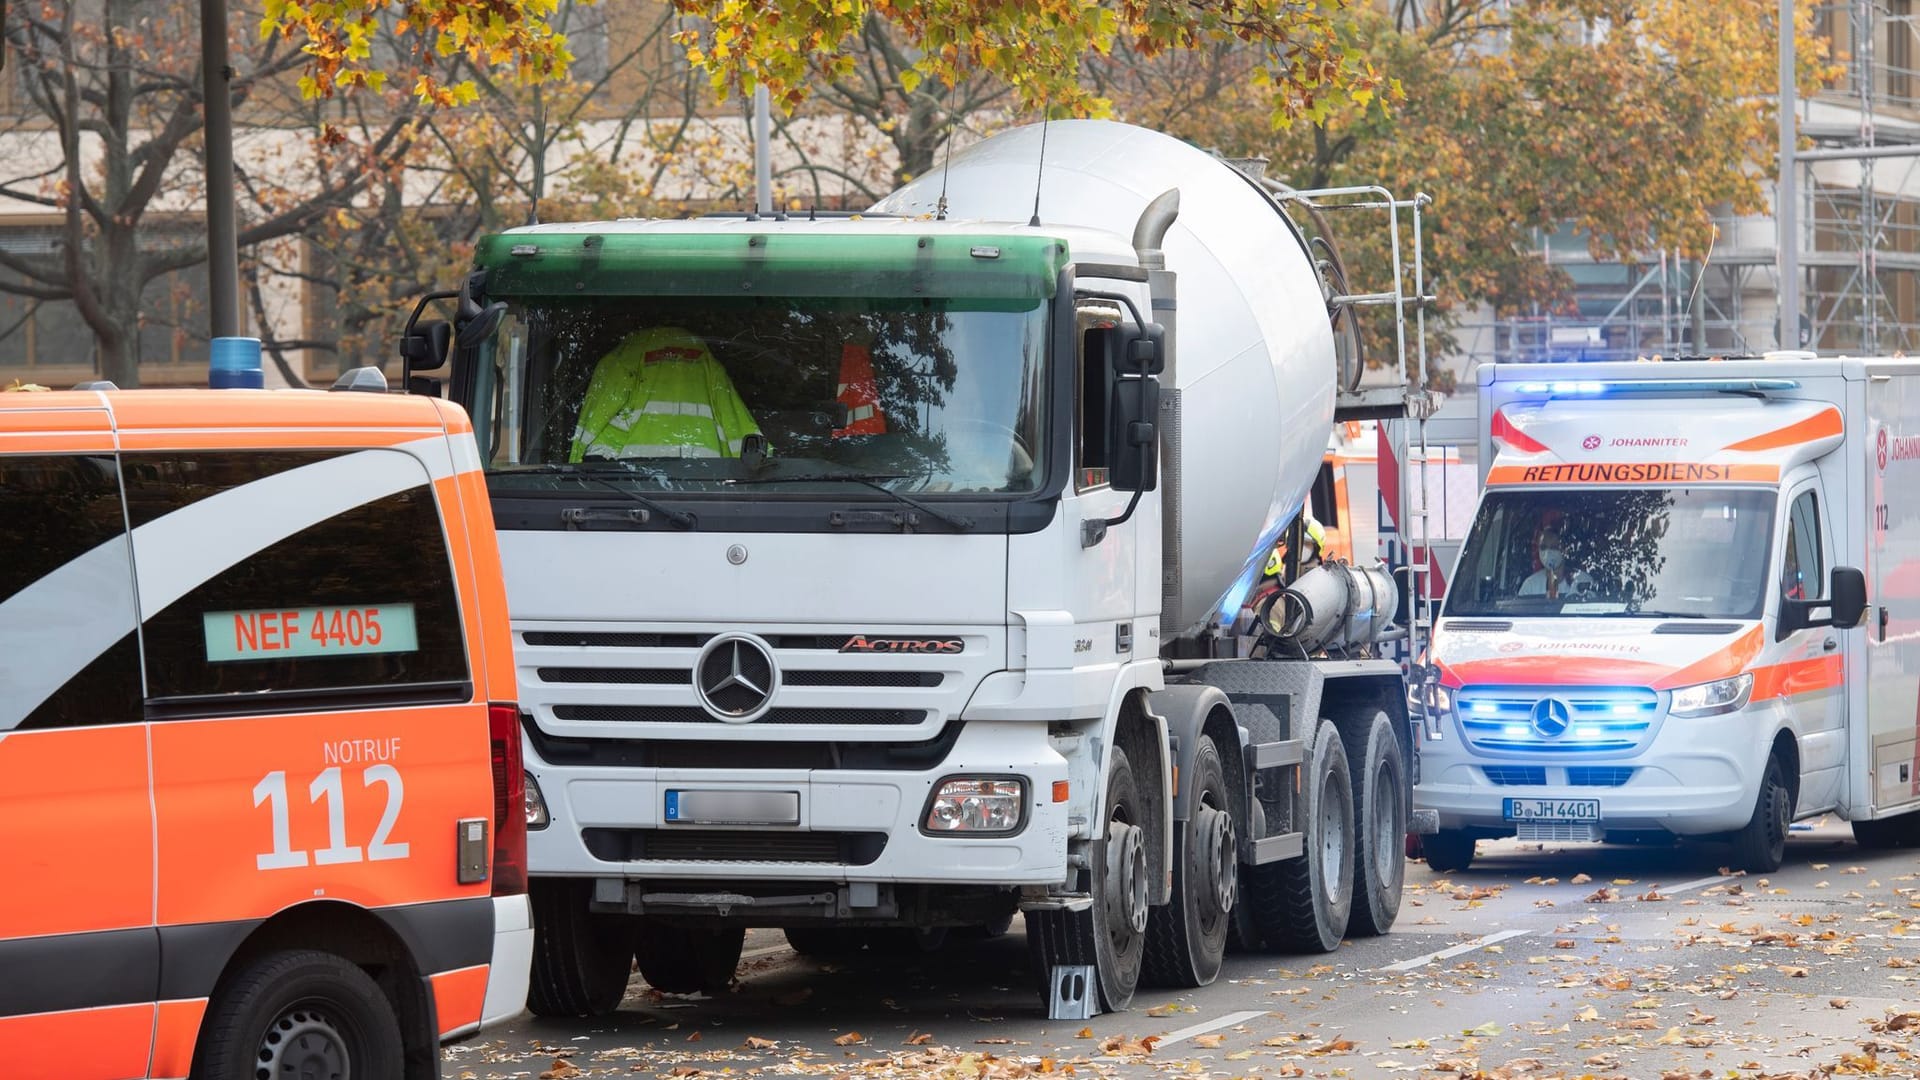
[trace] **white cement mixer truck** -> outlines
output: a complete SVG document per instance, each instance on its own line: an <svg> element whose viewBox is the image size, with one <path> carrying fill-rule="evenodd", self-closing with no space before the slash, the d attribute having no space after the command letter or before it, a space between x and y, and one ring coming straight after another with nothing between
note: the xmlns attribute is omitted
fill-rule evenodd
<svg viewBox="0 0 1920 1080"><path fill-rule="evenodd" d="M632 962L661 991L718 990L732 978L746 927L782 927L799 952L818 955L1002 929L1022 914L1039 991L1055 1016L1125 1008L1139 983L1197 986L1215 978L1230 936L1249 945L1330 951L1344 935L1386 932L1399 907L1414 762L1401 671L1370 648L1398 633L1394 581L1367 568L1327 565L1248 617L1242 610L1319 467L1335 415L1403 415L1416 390L1343 386L1331 310L1415 304L1397 268L1391 292L1341 297L1316 266L1333 258L1285 215L1273 186L1172 138L1120 124L1066 121L992 137L863 214L745 215L524 227L482 241L453 325L414 318L403 345L411 390L439 393L438 367L474 418L501 539L522 701L537 950L530 1007L542 1014L601 1014L619 1004ZM1322 198L1391 215L1397 242L1422 205L1372 190Z"/></svg>

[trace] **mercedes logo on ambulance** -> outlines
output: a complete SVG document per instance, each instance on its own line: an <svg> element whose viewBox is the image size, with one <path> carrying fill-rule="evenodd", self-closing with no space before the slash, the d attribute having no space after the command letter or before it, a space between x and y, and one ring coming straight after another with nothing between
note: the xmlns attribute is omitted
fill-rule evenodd
<svg viewBox="0 0 1920 1080"><path fill-rule="evenodd" d="M778 669L770 648L755 636L735 633L716 636L702 650L695 663L693 683L700 702L708 712L721 721L738 724L752 722L766 713L779 680Z"/></svg>
<svg viewBox="0 0 1920 1080"><path fill-rule="evenodd" d="M1571 709L1567 702L1557 698L1544 698L1537 702L1531 713L1531 725L1535 732L1543 738L1557 738L1565 734L1571 725Z"/></svg>

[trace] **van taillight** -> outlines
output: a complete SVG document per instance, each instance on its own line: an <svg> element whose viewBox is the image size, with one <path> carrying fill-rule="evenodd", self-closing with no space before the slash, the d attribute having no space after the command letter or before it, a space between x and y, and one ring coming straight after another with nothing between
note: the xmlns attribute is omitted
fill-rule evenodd
<svg viewBox="0 0 1920 1080"><path fill-rule="evenodd" d="M493 895L514 895L526 892L526 863L527 843L523 760L518 705L495 703L488 707L494 803L494 844L492 874Z"/></svg>

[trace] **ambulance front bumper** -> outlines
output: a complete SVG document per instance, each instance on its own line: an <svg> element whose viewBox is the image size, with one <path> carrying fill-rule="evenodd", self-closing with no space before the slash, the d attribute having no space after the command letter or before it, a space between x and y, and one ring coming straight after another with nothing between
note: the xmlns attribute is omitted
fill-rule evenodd
<svg viewBox="0 0 1920 1080"><path fill-rule="evenodd" d="M1691 719L1665 718L1645 749L1629 755L1584 755L1562 751L1486 754L1469 749L1458 737L1421 743L1421 781L1415 788L1416 806L1437 812L1441 829L1470 829L1485 835L1511 835L1520 830L1509 812L1514 800L1595 800L1598 804L1597 831L1662 830L1685 837L1728 833L1745 826L1753 814L1770 741L1756 730L1762 719L1747 710L1725 716Z"/></svg>

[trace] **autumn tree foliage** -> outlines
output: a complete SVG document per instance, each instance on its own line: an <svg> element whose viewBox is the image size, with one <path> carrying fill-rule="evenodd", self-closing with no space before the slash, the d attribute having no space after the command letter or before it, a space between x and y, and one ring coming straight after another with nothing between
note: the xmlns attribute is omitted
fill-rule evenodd
<svg viewBox="0 0 1920 1080"><path fill-rule="evenodd" d="M387 86L390 73L375 61L375 42L386 32L406 45L412 93L423 102L442 105L463 104L477 99L481 91L473 78L449 77L446 61L463 60L468 69L504 73L524 85L563 76L572 57L563 34L551 22L560 0L320 0L306 4L295 0L265 0L258 25L262 39L281 37L295 43L308 62L299 87L308 97L330 97L338 89L362 87L377 91Z"/></svg>
<svg viewBox="0 0 1920 1080"><path fill-rule="evenodd" d="M1667 248L1700 259L1714 241L1712 214L1720 208L1742 215L1766 209L1775 152L1776 5L1769 0L1395 0L1343 9L1337 22L1341 39L1400 80L1405 95L1388 110L1345 101L1314 123L1274 132L1249 77L1260 58L1235 45L1157 56L1123 52L1094 73L1122 116L1234 154L1270 157L1270 173L1299 188L1381 182L1405 194L1424 189L1435 197L1427 254L1444 302L1509 307L1553 303L1569 289L1565 277L1537 256L1542 233L1568 228L1585 238L1595 257L1618 259ZM1833 75L1807 15L1799 26L1802 88L1811 92Z"/></svg>
<svg viewBox="0 0 1920 1080"><path fill-rule="evenodd" d="M45 251L0 251L0 290L44 302L71 301L96 339L101 375L123 386L137 386L143 296L158 278L206 261L206 233L197 224L205 178L200 170L203 117L198 49L179 46L199 39L195 5L183 0L17 0L6 9L7 76L21 80L25 109L10 117L3 132L17 152L0 170L0 197L43 207L58 219L57 238ZM241 246L247 247L294 236L352 200L408 145L412 119L405 99L385 106L352 137L313 114L288 119L282 112L257 135L265 150L240 154ZM258 121L281 80L302 66L302 55L273 40L236 53L232 92L237 114Z"/></svg>

